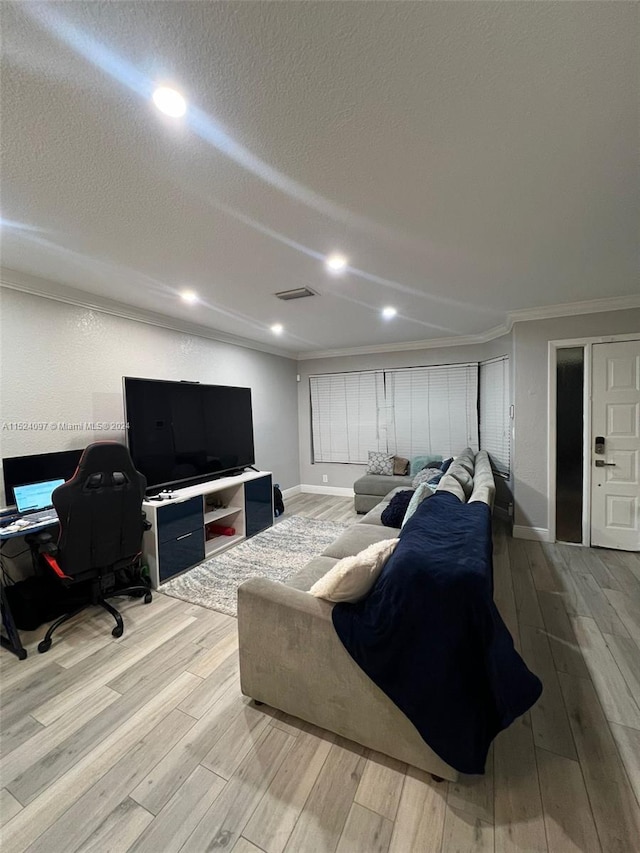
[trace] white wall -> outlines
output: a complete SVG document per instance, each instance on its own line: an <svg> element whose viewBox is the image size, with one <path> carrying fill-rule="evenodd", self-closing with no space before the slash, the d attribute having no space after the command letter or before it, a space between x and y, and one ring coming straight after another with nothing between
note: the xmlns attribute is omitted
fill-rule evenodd
<svg viewBox="0 0 640 853"><path fill-rule="evenodd" d="M0 288L0 422L118 422L123 420L123 375L252 387L256 467L274 472L275 481L285 488L299 484L296 367L294 360L204 338L186 334L28 294ZM5 457L80 448L98 439L124 440L124 432L14 431L0 428L0 457Z"/></svg>
<svg viewBox="0 0 640 853"><path fill-rule="evenodd" d="M385 369L483 361L501 355L511 355L512 346L510 334L485 344L385 353L307 360L297 363L300 377L298 398L299 410L300 482L305 485L323 486L322 476L327 474L329 487L348 488L353 486L354 481L365 473L367 467L363 465L332 463L312 463L310 394L309 390L309 375L361 370Z"/></svg>
<svg viewBox="0 0 640 853"><path fill-rule="evenodd" d="M513 472L515 503L515 525L547 529L547 511L548 371L548 341L622 334L640 333L640 308L518 323L514 325L515 425L514 467Z"/></svg>
<svg viewBox="0 0 640 853"><path fill-rule="evenodd" d="M300 483L321 486L323 473L328 475L328 486L349 488L364 471L365 466L311 463L309 374L479 361L505 354L511 356L513 380L511 392L516 414L512 470L516 525L547 527L547 341L640 332L640 309L516 323L513 333L485 344L300 361L280 357L2 288L0 294L0 421L118 421L123 420L122 375L129 375L250 386L253 394L256 465L273 472L284 489ZM103 433L31 431L20 432L0 429L0 457L77 448L99 438L123 439L123 433ZM296 371L301 379L296 388Z"/></svg>

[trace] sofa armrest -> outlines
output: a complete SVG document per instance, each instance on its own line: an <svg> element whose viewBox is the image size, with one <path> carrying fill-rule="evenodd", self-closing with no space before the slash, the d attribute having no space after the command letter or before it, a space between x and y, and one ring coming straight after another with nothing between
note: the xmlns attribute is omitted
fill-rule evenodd
<svg viewBox="0 0 640 853"><path fill-rule="evenodd" d="M260 578L245 582L238 589L238 615L239 653L241 687L243 694L308 720L313 720L313 707L323 695L330 701L348 689L348 674L356 667L337 636L331 620L332 603L280 583Z"/></svg>
<svg viewBox="0 0 640 853"><path fill-rule="evenodd" d="M261 603L270 603L275 607L287 608L287 612L292 611L323 620L325 622L331 622L331 613L333 604L290 586L264 578L254 578L242 583L238 589L238 618L247 607L251 607L255 599L259 599Z"/></svg>

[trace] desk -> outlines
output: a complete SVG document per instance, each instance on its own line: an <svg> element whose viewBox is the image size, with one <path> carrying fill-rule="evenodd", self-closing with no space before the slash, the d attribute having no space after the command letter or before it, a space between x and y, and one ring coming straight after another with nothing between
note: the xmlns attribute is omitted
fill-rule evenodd
<svg viewBox="0 0 640 853"><path fill-rule="evenodd" d="M31 533L38 532L47 528L58 524L58 519L54 509L46 512L50 517L45 521L29 525L15 530L9 525L6 527L0 527L0 541L27 535ZM2 522L2 517L0 517L0 525ZM26 520L26 516L21 520Z"/></svg>
<svg viewBox="0 0 640 853"><path fill-rule="evenodd" d="M2 647L7 649L16 655L21 661L27 657L27 653L22 644L13 617L5 591L4 576L4 565L2 565L2 572L3 576L0 582L0 607L2 628L6 634L0 632L0 643ZM47 514L55 518L15 530L7 530L7 528L0 528L0 562L3 562L3 548L8 540L18 538L57 525L57 515L53 509ZM0 514L0 524L3 518Z"/></svg>

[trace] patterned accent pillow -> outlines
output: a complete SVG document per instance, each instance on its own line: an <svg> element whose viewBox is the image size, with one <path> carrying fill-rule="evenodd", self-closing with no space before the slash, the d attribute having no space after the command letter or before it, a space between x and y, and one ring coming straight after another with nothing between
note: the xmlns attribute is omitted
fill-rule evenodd
<svg viewBox="0 0 640 853"><path fill-rule="evenodd" d="M368 451L368 464L367 473L390 476L393 474L394 457L384 452L378 451Z"/></svg>
<svg viewBox="0 0 640 853"><path fill-rule="evenodd" d="M438 475L442 473L439 468L425 468L418 472L413 479L412 484L414 489L423 483L427 483Z"/></svg>

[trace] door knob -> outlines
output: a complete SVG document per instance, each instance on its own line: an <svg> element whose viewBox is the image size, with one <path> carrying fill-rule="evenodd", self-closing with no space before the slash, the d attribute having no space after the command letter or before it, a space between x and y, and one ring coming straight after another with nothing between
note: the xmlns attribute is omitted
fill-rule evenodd
<svg viewBox="0 0 640 853"><path fill-rule="evenodd" d="M598 467L615 467L616 463L610 462L606 462L602 460L595 460L595 466Z"/></svg>

